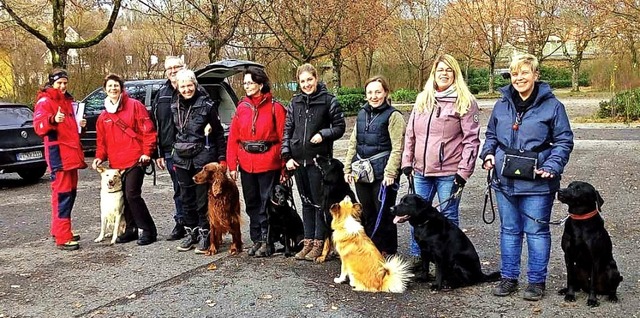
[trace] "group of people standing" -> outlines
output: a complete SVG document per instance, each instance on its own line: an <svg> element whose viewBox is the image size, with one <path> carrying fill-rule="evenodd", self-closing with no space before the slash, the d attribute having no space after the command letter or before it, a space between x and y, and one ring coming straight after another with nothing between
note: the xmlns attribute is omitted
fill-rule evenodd
<svg viewBox="0 0 640 318"><path fill-rule="evenodd" d="M366 232L384 256L398 253L397 228L389 211L396 201L400 176L404 174L413 181L414 192L431 202L437 194L441 213L458 227L460 223L459 208L463 188L473 172L478 158L482 159L482 167L492 172L491 186L495 191L501 224L500 241L502 279L493 291L496 296L506 296L517 290L523 240L526 236L528 251L528 285L522 297L537 301L544 294L550 250L550 225L535 220L549 221L554 196L573 147L573 136L564 106L555 98L548 84L539 81L538 60L529 54L515 56L510 66L511 84L501 89L502 97L496 102L488 124L484 146L480 149L479 106L464 81L458 62L447 54L438 57L407 121L391 104L389 83L382 75L371 78L365 84L366 102L358 113L345 158L345 181L355 185L356 194L363 207L362 223ZM92 164L93 169L108 159L111 167L125 170L124 182L126 231L117 239L118 244L136 240L142 246L157 240L157 230L141 194L144 169L155 155L155 164L161 169L168 169L174 188L175 226L167 240L181 240L177 250L187 251L195 247L197 254L208 250L207 185L196 185L191 178L208 162L226 164L233 180L240 178L253 245L247 254L256 257L270 256L275 250L269 239L267 207L273 187L293 175L301 198L304 229L303 247L295 259L313 260L321 254L323 241L330 229L320 208L322 200L322 172L313 161L316 156L333 157L333 142L345 134L345 119L337 99L319 80L316 69L310 63L299 66L296 76L300 89L286 108L272 97L269 78L262 68L248 67L243 74L243 85L246 95L239 101L226 142L218 114L218 100L212 100L179 58L169 57L165 62L167 83L157 95L150 115L141 103L127 96L122 78L110 74L105 80L105 110L98 119L96 157ZM71 233L70 214L75 196L78 169L85 167L76 121L65 120L65 115L71 115L71 97L66 93L67 73L56 69L39 96L34 117L36 132L45 137L47 159L52 173L52 233L59 249L78 249L77 238ZM514 177L503 169L505 159L513 152L534 153L534 175L526 178ZM364 160L370 164L373 178L354 177L352 164ZM409 254L419 257L420 247L411 239Z"/></svg>

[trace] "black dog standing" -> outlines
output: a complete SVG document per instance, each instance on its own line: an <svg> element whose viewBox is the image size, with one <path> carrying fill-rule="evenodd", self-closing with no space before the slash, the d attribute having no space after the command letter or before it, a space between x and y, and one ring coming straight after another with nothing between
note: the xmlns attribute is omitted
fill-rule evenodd
<svg viewBox="0 0 640 318"><path fill-rule="evenodd" d="M612 243L609 235L604 226L604 221L600 214L600 208L604 202L599 193L593 186L585 182L575 181L570 183L568 187L559 191L557 196L559 201L568 205L569 218L566 222L561 244L563 250L565 254L565 262L567 269L567 287L560 290L559 294L565 294L565 301L575 301L575 291L581 289L589 294L587 304L593 307L599 305L596 294L607 294L609 301L617 302L617 288L622 280L612 253Z"/></svg>
<svg viewBox="0 0 640 318"><path fill-rule="evenodd" d="M280 242L284 247L284 253L285 257L290 257L302 249L302 241L304 237L304 231L302 219L289 203L289 199L292 199L290 188L281 184L275 185L270 201L267 208L267 212L269 219L269 242Z"/></svg>

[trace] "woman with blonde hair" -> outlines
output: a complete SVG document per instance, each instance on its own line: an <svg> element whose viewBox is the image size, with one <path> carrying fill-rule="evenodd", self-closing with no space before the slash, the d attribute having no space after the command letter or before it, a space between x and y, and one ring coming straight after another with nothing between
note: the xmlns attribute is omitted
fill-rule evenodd
<svg viewBox="0 0 640 318"><path fill-rule="evenodd" d="M423 90L418 96L413 110L408 120L402 159L402 172L408 177L413 174L415 185L415 192L430 202L437 193L441 213L455 224L459 226L459 207L462 189L474 170L480 144L479 135L479 109L475 99L465 83L458 63L452 55L445 54L438 57L434 62L428 79ZM414 256L420 256L420 249L412 239L410 253Z"/></svg>

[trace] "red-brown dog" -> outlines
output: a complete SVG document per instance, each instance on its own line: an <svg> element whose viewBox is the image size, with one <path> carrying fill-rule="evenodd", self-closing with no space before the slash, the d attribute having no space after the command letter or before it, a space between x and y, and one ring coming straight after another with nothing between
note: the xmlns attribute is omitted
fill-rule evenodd
<svg viewBox="0 0 640 318"><path fill-rule="evenodd" d="M229 232L232 236L232 243L229 252L230 255L237 255L242 249L242 243L240 226L241 222L239 191L236 184L229 178L226 172L226 167L217 163L209 163L202 168L202 170L193 177L194 182L198 184L209 183L208 198L208 218L210 226L210 246L206 255L211 255L216 254L221 244L223 235Z"/></svg>

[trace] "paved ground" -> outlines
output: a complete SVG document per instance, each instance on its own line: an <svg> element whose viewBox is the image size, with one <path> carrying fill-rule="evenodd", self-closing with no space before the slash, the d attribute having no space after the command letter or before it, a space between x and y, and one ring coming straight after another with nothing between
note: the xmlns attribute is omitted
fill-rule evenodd
<svg viewBox="0 0 640 318"><path fill-rule="evenodd" d="M590 182L599 188L606 202L603 208L606 224L614 243L614 254L624 278L619 290L620 303L612 304L603 299L600 308L587 308L585 293L578 293L578 302L567 304L554 292L563 287L566 276L559 241L562 231L559 227L552 227L553 242L547 295L541 302L526 302L517 294L504 298L491 297L491 283L448 292L432 293L425 284L412 284L405 294L376 294L352 292L347 285L334 285L331 279L339 273L339 260L318 265L277 256L267 259L250 258L244 254L227 258L226 250L231 239L227 237L221 253L211 257L196 255L192 252L179 253L175 249L177 243L163 240L146 247L139 247L134 243L112 246L92 242L99 232L99 186L97 173L88 169L81 172L77 201L73 216L74 227L81 236L81 250L74 252L57 251L48 235L49 219L49 183L44 179L35 185L24 184L17 176L0 174L0 317L328 317L640 317L640 306L637 301L640 291L640 235L638 178L640 131L634 126L573 124L577 143L561 184L580 179ZM487 226L480 220L485 172L479 171L469 180L461 207L462 227L475 245L486 272L498 269L498 222ZM168 234L172 227L170 178L166 172L159 172L156 187L149 176L142 190L161 234ZM598 101L579 99L565 100L570 116L583 116L596 109ZM400 246L407 247L408 225L400 225ZM559 219L565 215L566 207L556 203L552 218ZM491 102L481 101L483 124L490 112ZM336 144L336 156L344 156L344 140ZM406 192L406 183L403 178L400 192ZM524 284L527 277L523 274L519 280Z"/></svg>

